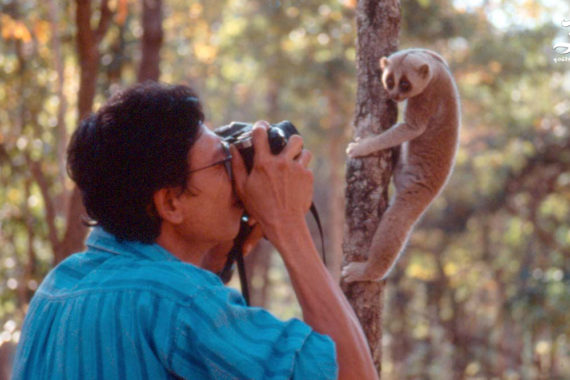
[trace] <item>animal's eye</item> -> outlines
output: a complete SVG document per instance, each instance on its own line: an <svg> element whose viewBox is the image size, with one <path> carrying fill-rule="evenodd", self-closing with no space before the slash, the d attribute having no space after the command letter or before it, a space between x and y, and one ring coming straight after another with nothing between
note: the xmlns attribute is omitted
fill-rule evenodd
<svg viewBox="0 0 570 380"><path fill-rule="evenodd" d="M387 88L391 90L392 89L394 88L395 82L394 84L394 79L392 75L390 75L386 80L386 84Z"/></svg>
<svg viewBox="0 0 570 380"><path fill-rule="evenodd" d="M410 90L411 88L411 84L407 80L403 80L399 82L399 87L402 92L406 92Z"/></svg>

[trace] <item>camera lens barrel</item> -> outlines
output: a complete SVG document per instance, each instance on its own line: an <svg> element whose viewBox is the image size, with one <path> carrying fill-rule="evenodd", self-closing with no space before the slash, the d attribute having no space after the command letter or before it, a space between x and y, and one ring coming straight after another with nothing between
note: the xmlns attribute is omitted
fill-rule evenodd
<svg viewBox="0 0 570 380"><path fill-rule="evenodd" d="M251 134L254 124L242 122L232 122L230 124L216 128L214 132L223 138L227 142L236 146L240 153L249 173L253 165L253 144ZM289 137L299 133L295 126L289 121L283 121L271 125L268 131L268 140L272 154L278 154L284 149L287 144Z"/></svg>

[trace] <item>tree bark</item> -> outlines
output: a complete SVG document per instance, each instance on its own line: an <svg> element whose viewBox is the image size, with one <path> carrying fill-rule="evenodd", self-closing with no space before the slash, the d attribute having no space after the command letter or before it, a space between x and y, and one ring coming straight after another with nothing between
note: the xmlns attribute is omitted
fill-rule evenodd
<svg viewBox="0 0 570 380"><path fill-rule="evenodd" d="M266 241L261 240L259 243L245 259L245 266L250 294L250 301L252 306L256 306L266 308L268 307L270 282L269 275L269 271L271 264L271 258L273 247ZM260 281L254 281L254 278L260 278Z"/></svg>
<svg viewBox="0 0 570 380"><path fill-rule="evenodd" d="M328 204L330 216L329 229L329 243L327 247L327 251L326 264L334 279L338 281L340 278L340 272L342 264L342 250L343 228L343 211L345 203L343 198L342 177L340 173L342 169L342 162L339 158L339 147L344 139L340 136L334 134L329 142L328 160L329 158L329 170L330 198Z"/></svg>
<svg viewBox="0 0 570 380"><path fill-rule="evenodd" d="M16 349L16 342L8 341L1 345L0 346L0 380L7 380L11 379L12 373L12 364L14 357Z"/></svg>
<svg viewBox="0 0 570 380"><path fill-rule="evenodd" d="M163 18L162 5L162 0L142 0L143 9L142 22L143 26L142 49L142 56L138 76L138 81L142 82L147 80L158 81L160 73L159 65L160 59L160 51L163 40L163 35L162 22Z"/></svg>
<svg viewBox="0 0 570 380"><path fill-rule="evenodd" d="M356 11L357 25L357 98L354 122L356 135L361 137L380 133L395 123L397 119L397 107L393 102L389 101L380 81L379 59L395 51L397 46L400 17L399 1L393 0L359 0ZM346 178L347 183L343 250L345 263L356 259L364 260L369 245L380 219L388 204L388 187L392 170L392 151L383 151L362 159L348 159ZM361 283L342 284L344 292L351 303L360 321L366 335L377 370L381 373L382 304L383 284L376 282L359 282Z"/></svg>
<svg viewBox="0 0 570 380"><path fill-rule="evenodd" d="M342 250L343 228L344 215L343 211L345 206L343 188L343 183L341 173L343 169L343 162L341 150L344 150L345 137L346 127L346 115L341 110L342 98L342 93L341 85L337 83L337 86L327 92L326 96L328 101L327 110L327 123L329 128L326 132L328 137L327 152L327 158L329 170L328 180L327 184L329 188L328 205L329 210L326 248L327 255L326 260L327 266L331 274L336 281L340 280L340 274L342 263Z"/></svg>
<svg viewBox="0 0 570 380"><path fill-rule="evenodd" d="M58 106L57 115L57 160L59 168L58 181L61 188L61 195L57 198L61 201L65 201L67 193L66 188L66 171L65 167L66 157L67 128L65 120L65 116L67 108L67 100L64 93L65 70L60 39L61 37L59 31L61 26L60 24L59 9L56 0L49 0L49 14L52 36L51 41L51 45L53 49L54 63L57 74L57 80L56 91L59 102ZM63 202L58 202L60 211L66 206Z"/></svg>
<svg viewBox="0 0 570 380"><path fill-rule="evenodd" d="M80 121L91 112L96 92L96 86L100 62L99 45L109 26L112 14L108 4L108 0L101 0L101 7L100 16L96 29L91 28L92 11L91 6L91 0L76 0L77 47L80 66L80 84L78 98L78 120ZM74 187L68 204L67 217L67 227L63 238L54 254L54 264L56 264L71 254L82 249L87 229L83 222L85 212L78 187Z"/></svg>
<svg viewBox="0 0 570 380"><path fill-rule="evenodd" d="M251 305L267 308L269 304L269 295L270 283L269 272L271 265L271 258L273 254L273 246L266 241L261 241L247 257L245 261L250 293ZM272 75L268 79L265 101L266 100L265 104L267 109L266 113L270 122L277 122L277 118L279 113L279 92L281 85ZM254 286L251 280L255 277L261 278L260 286Z"/></svg>
<svg viewBox="0 0 570 380"><path fill-rule="evenodd" d="M394 378L401 379L406 378L407 370L407 360L413 348L413 344L411 336L412 326L413 322L409 320L409 315L408 311L410 307L410 302L412 298L410 291L402 287L394 286L392 295L390 298L390 309L397 322L392 330L391 349L391 360L394 364L393 373ZM395 269L392 273L392 280L394 284L399 284L404 276L404 271Z"/></svg>

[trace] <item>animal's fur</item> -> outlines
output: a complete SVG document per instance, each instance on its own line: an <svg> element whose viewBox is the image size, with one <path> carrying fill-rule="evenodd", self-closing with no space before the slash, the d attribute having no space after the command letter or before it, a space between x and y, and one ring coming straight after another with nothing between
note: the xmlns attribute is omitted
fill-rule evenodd
<svg viewBox="0 0 570 380"><path fill-rule="evenodd" d="M358 139L347 147L347 152L350 157L365 156L377 151L404 144L400 150L401 155L394 170L394 181L396 192L391 204L384 214L371 242L367 262L351 262L343 270L343 276L346 282L379 280L386 277L399 257L414 225L444 186L452 170L458 143L460 120L460 108L459 95L454 81L447 64L443 58L434 52L423 49L408 49L393 54L380 60L380 65L383 71L382 81L391 98L397 102L407 100L404 123L398 123L379 135Z"/></svg>

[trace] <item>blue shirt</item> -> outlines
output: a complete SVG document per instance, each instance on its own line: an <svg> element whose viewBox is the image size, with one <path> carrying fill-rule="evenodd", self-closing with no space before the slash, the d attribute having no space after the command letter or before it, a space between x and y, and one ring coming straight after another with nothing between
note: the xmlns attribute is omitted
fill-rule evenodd
<svg viewBox="0 0 570 380"><path fill-rule="evenodd" d="M213 273L181 261L160 246L118 240L97 227L88 238L86 252L70 256L49 273L32 299L24 324L14 363L13 379L163 379L167 378L204 379L331 379L338 377L334 343L329 337L317 333L299 319L280 321L264 309L246 306L238 291L227 287Z"/></svg>

